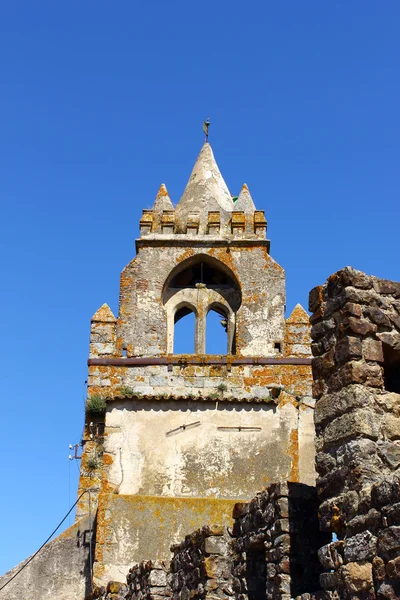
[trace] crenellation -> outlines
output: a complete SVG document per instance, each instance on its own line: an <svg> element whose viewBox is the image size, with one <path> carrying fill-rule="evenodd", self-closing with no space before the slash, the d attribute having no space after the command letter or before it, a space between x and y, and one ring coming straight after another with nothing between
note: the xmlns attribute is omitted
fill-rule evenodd
<svg viewBox="0 0 400 600"><path fill-rule="evenodd" d="M140 235L147 235L153 232L154 217L153 210L147 209L143 209L142 218L141 216L140 223Z"/></svg>

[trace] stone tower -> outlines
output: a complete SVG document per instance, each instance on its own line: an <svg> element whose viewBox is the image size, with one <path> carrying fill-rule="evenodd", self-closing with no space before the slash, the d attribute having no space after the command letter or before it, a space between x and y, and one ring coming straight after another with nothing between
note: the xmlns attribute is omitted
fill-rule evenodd
<svg viewBox="0 0 400 600"><path fill-rule="evenodd" d="M122 270L118 320L105 304L92 317L90 345L87 414L79 493L90 488L93 507L97 512L94 576L96 581L124 581L131 564L144 560L169 558L169 544L207 522L231 523L233 505L239 500L248 500L267 483L286 480L314 485L314 441L311 360L308 316L299 304L285 321L285 272L270 256L264 212L256 209L246 184L234 201L220 173L209 144L204 144L182 196L175 209L163 184L160 188L152 209L143 211L135 258ZM226 352L222 355L206 355L207 315L211 310L219 314L226 333ZM190 313L195 315L194 354L174 354L175 324ZM77 517L87 514L87 498L82 498Z"/></svg>

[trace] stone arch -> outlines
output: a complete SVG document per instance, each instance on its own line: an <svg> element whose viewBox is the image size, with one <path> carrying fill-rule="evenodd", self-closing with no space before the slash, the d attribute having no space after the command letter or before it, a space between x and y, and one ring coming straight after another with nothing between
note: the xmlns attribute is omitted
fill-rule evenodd
<svg viewBox="0 0 400 600"><path fill-rule="evenodd" d="M236 313L241 304L241 291L237 279L230 269L220 261L207 255L200 254L185 260L174 268L168 276L164 284L162 297L167 316L167 352L173 354L175 317L180 308L186 306L195 313L196 318L195 341L195 353L204 354L206 350L206 318L209 310L215 310L224 316L227 320L227 354L235 352L235 333Z"/></svg>

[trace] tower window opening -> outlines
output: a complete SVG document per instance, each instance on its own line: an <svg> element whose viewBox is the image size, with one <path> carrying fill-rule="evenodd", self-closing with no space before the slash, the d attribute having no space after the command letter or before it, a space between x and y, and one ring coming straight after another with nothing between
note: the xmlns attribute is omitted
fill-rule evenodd
<svg viewBox="0 0 400 600"><path fill-rule="evenodd" d="M385 389L390 392L394 392L400 394L400 351L393 348L387 344L383 343L383 351L384 363L383 367L384 371L384 379Z"/></svg>
<svg viewBox="0 0 400 600"><path fill-rule="evenodd" d="M174 322L174 354L194 354L195 350L195 342L196 314L189 308L184 306L175 313Z"/></svg>
<svg viewBox="0 0 400 600"><path fill-rule="evenodd" d="M274 347L274 348L277 353L281 353L281 343L279 342L275 342Z"/></svg>
<svg viewBox="0 0 400 600"><path fill-rule="evenodd" d="M206 321L206 354L226 354L228 347L228 337L227 333L228 329L228 319L223 311L213 308L208 313Z"/></svg>

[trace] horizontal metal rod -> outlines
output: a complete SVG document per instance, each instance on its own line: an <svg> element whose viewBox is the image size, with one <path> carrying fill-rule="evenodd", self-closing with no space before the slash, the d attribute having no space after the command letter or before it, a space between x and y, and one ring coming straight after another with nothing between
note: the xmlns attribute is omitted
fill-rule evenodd
<svg viewBox="0 0 400 600"><path fill-rule="evenodd" d="M217 365L226 366L249 365L302 365L311 366L311 358L303 358L289 357L285 358L269 357L216 357L201 355L185 356L173 355L175 356L149 357L99 358L93 358L88 360L88 366L139 366L162 365L184 366L189 365Z"/></svg>

